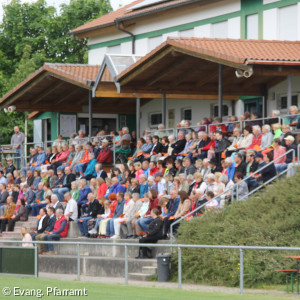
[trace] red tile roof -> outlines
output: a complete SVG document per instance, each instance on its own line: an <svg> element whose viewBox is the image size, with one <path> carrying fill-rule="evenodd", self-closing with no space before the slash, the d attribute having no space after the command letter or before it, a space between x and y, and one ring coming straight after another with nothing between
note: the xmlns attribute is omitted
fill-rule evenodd
<svg viewBox="0 0 300 300"><path fill-rule="evenodd" d="M100 66L96 65L67 64L59 64L45 63L43 66L5 95L4 95L0 101L0 104L12 95L17 91L28 84L32 80L39 75L45 72L49 72L58 76L62 79L84 88L89 89L87 85L87 81L90 80L95 81L95 80L100 69Z"/></svg>
<svg viewBox="0 0 300 300"><path fill-rule="evenodd" d="M199 38L185 38L169 37L166 42L163 43L125 70L118 76L117 81L150 59L155 55L166 48L171 46L175 47L177 51L188 51L197 55L211 58L211 60L221 60L238 64L250 65L255 64L264 64L283 65L287 64L292 65L300 65L300 42L286 41L253 40L231 39Z"/></svg>
<svg viewBox="0 0 300 300"><path fill-rule="evenodd" d="M139 16L144 15L155 13L159 10L164 10L174 8L183 5L190 4L203 1L204 0L170 0L159 2L151 6L147 6L134 10L130 10L130 8L144 1L145 0L137 0L119 9L99 18L94 20L79 27L71 31L70 33L75 34L86 32L100 28L114 25L116 20L122 21L128 19L134 18Z"/></svg>

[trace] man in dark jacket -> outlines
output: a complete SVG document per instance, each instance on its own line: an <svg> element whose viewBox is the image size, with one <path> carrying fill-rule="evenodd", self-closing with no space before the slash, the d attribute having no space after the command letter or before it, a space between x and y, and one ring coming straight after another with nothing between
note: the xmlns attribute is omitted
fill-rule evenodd
<svg viewBox="0 0 300 300"><path fill-rule="evenodd" d="M88 196L88 204L87 215L83 216L77 220L77 223L82 236L88 236L88 222L89 220L97 218L97 216L102 214L104 213L104 209L97 199L95 199L93 193L89 193Z"/></svg>
<svg viewBox="0 0 300 300"><path fill-rule="evenodd" d="M35 231L31 233L32 239L35 240L36 236L44 232L46 229L48 225L49 217L47 214L47 211L45 207L43 208L41 208L39 212L41 218L39 219L37 223L37 227Z"/></svg>
<svg viewBox="0 0 300 300"><path fill-rule="evenodd" d="M178 141L171 145L173 149L172 154L173 159L177 158L176 157L176 154L178 154L182 152L184 150L186 142L185 135L183 131L180 131L178 134Z"/></svg>
<svg viewBox="0 0 300 300"><path fill-rule="evenodd" d="M16 169L14 165L13 164L13 160L10 158L8 158L7 161L7 166L5 170L6 175L8 174L12 174L13 176L13 174Z"/></svg>
<svg viewBox="0 0 300 300"><path fill-rule="evenodd" d="M295 156L297 155L297 147L294 142L295 140L296 139L292 136L290 135L285 138L284 138L286 146L285 145L286 151L287 152L291 150L291 149L294 150ZM292 162L293 160L293 152L291 152L286 155L286 164L288 164Z"/></svg>
<svg viewBox="0 0 300 300"><path fill-rule="evenodd" d="M75 174L72 173L70 167L66 167L65 170L65 175L62 184L58 187L54 189L53 188L53 193L57 195L60 202L63 202L64 200L64 194L69 191L70 191L71 187L71 183L76 180L76 178ZM62 170L57 170L57 172L62 172Z"/></svg>

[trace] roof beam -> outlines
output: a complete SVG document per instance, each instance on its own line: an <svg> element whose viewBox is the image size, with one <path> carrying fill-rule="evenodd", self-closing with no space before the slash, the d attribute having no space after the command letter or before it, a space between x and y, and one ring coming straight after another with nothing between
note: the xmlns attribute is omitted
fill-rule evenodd
<svg viewBox="0 0 300 300"><path fill-rule="evenodd" d="M300 76L300 68L292 67L294 68L289 68L282 66L267 68L259 67L255 66L254 70L254 74L256 75L263 76L268 76L272 77L275 76L279 76L279 77L291 75L294 76Z"/></svg>
<svg viewBox="0 0 300 300"><path fill-rule="evenodd" d="M63 97L59 99L55 102L55 105L57 105L63 102L70 97L71 97L79 92L79 90L82 90L79 88L75 88L74 90L73 88L71 92L67 94Z"/></svg>
<svg viewBox="0 0 300 300"><path fill-rule="evenodd" d="M44 98L46 97L54 91L62 86L65 82L63 81L58 81L56 84L52 85L47 89L40 94L37 98L34 98L33 102L32 100L32 105L33 105L39 102Z"/></svg>

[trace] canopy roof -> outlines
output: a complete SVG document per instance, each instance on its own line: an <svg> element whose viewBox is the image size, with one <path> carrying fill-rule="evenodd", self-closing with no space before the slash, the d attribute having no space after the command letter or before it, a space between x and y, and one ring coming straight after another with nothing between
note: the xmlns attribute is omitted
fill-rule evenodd
<svg viewBox="0 0 300 300"><path fill-rule="evenodd" d="M300 76L300 42L252 40L216 39L202 38L169 38L165 42L117 76L117 80L121 87L121 93L133 89L137 91L142 90L149 92L161 91L167 93L216 94L218 87L218 80L219 64L223 65L223 95L232 97L244 95L255 96L263 96L268 88L282 81L289 75ZM253 75L248 78L236 76L236 70L246 71Z"/></svg>

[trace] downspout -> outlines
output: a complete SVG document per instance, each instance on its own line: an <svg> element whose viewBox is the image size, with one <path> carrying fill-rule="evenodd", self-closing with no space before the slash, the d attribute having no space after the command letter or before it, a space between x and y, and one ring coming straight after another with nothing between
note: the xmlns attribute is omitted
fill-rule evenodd
<svg viewBox="0 0 300 300"><path fill-rule="evenodd" d="M126 30L120 27L120 21L117 19L115 20L116 24L118 30L127 34L131 36L132 42L132 54L135 54L135 35L133 33Z"/></svg>

